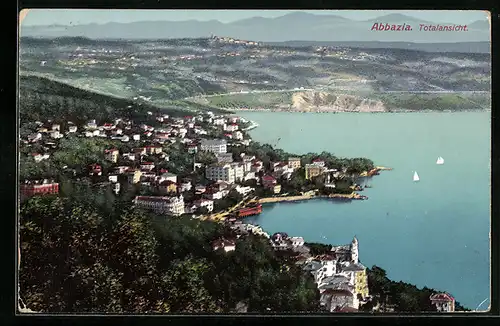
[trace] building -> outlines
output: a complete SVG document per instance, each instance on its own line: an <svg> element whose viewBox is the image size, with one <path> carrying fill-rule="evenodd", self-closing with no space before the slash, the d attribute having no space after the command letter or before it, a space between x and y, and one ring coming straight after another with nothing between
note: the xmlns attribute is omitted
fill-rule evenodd
<svg viewBox="0 0 500 326"><path fill-rule="evenodd" d="M100 165L96 164L91 164L89 167L89 175L96 175L100 176L102 173L102 167Z"/></svg>
<svg viewBox="0 0 500 326"><path fill-rule="evenodd" d="M437 311L442 312L454 312L455 310L455 301L454 297L447 293L438 293L430 296L431 303L436 306Z"/></svg>
<svg viewBox="0 0 500 326"><path fill-rule="evenodd" d="M299 169L301 166L301 159L297 157L292 157L288 158L288 167L294 170Z"/></svg>
<svg viewBox="0 0 500 326"><path fill-rule="evenodd" d="M227 153L227 141L224 139L202 139L200 145L200 149L203 151L208 151L213 152L217 154L223 153Z"/></svg>
<svg viewBox="0 0 500 326"><path fill-rule="evenodd" d="M44 180L40 181L29 181L24 184L20 185L20 193L21 199L27 198L36 195L56 194L59 193L59 184L52 181Z"/></svg>
<svg viewBox="0 0 500 326"><path fill-rule="evenodd" d="M50 133L50 137L56 139L61 138L64 136L57 130L52 131Z"/></svg>
<svg viewBox="0 0 500 326"><path fill-rule="evenodd" d="M236 124L228 124L230 125L225 125L224 130L226 131L233 132L238 130L238 125Z"/></svg>
<svg viewBox="0 0 500 326"><path fill-rule="evenodd" d="M277 194L281 192L281 186L280 184L276 184L273 188L272 186L272 189L275 195L276 194Z"/></svg>
<svg viewBox="0 0 500 326"><path fill-rule="evenodd" d="M290 240L292 244L292 246L296 247L303 246L304 244L304 239L301 237L290 237Z"/></svg>
<svg viewBox="0 0 500 326"><path fill-rule="evenodd" d="M270 175L266 175L262 177L262 183L263 187L269 189L273 189L277 184L277 179Z"/></svg>
<svg viewBox="0 0 500 326"><path fill-rule="evenodd" d="M153 196L136 196L134 200L135 205L140 208L149 209L154 211L158 213L177 216L181 215L185 213L185 206L183 198L181 194L179 197Z"/></svg>
<svg viewBox="0 0 500 326"><path fill-rule="evenodd" d="M234 169L235 179L236 182L240 182L244 180L244 168L243 164L239 163L230 163L231 167Z"/></svg>
<svg viewBox="0 0 500 326"><path fill-rule="evenodd" d="M188 153L192 154L196 154L198 151L198 146L195 144L192 144L188 145Z"/></svg>
<svg viewBox="0 0 500 326"><path fill-rule="evenodd" d="M234 183L235 181L235 169L230 165L232 164L224 163L216 163L206 167L206 178L210 180L216 180L214 181L220 180L225 181L230 183Z"/></svg>
<svg viewBox="0 0 500 326"><path fill-rule="evenodd" d="M212 212L214 208L214 203L212 200L204 199L199 199L201 200L197 200L193 203L199 208L204 207L206 208L208 212Z"/></svg>
<svg viewBox="0 0 500 326"><path fill-rule="evenodd" d="M149 154L158 154L162 153L162 147L160 146L146 146L146 153Z"/></svg>
<svg viewBox="0 0 500 326"><path fill-rule="evenodd" d="M162 173L160 177L161 181L170 181L176 183L177 183L178 178L176 177L178 176L172 173L166 172L164 173Z"/></svg>
<svg viewBox="0 0 500 326"><path fill-rule="evenodd" d="M219 153L217 154L216 155L217 161L220 163L233 163L233 158L232 153Z"/></svg>
<svg viewBox="0 0 500 326"><path fill-rule="evenodd" d="M368 277L366 271L366 267L359 263L353 263L341 268L343 273L354 273L354 293L357 297L359 295L363 299L367 299L369 295L368 281Z"/></svg>
<svg viewBox="0 0 500 326"><path fill-rule="evenodd" d="M315 165L322 167L325 167L325 161L321 159L317 158L318 159L313 160L312 164Z"/></svg>
<svg viewBox="0 0 500 326"><path fill-rule="evenodd" d="M139 148L135 148L133 149L133 153L135 153L137 155L146 155L147 153L147 151L145 147L141 147Z"/></svg>
<svg viewBox="0 0 500 326"><path fill-rule="evenodd" d="M192 185L191 181L184 181L186 182L182 182L180 186L180 191L182 192L186 191L190 191L192 189Z"/></svg>
<svg viewBox="0 0 500 326"><path fill-rule="evenodd" d="M108 149L110 150L105 150L105 159L114 163L116 163L118 159L119 155L119 151L116 149Z"/></svg>
<svg viewBox="0 0 500 326"><path fill-rule="evenodd" d="M70 133L74 133L77 132L77 126L69 126L69 131Z"/></svg>
<svg viewBox="0 0 500 326"><path fill-rule="evenodd" d="M142 172L138 170L132 170L127 173L128 182L132 184L135 184L139 182L142 175Z"/></svg>
<svg viewBox="0 0 500 326"><path fill-rule="evenodd" d="M226 252L234 251L235 249L236 244L234 240L222 239L217 239L219 240L215 240L212 244L213 250L217 250L222 249Z"/></svg>
<svg viewBox="0 0 500 326"><path fill-rule="evenodd" d="M159 192L163 194L174 193L178 192L177 191L177 185L176 183L169 180L166 180L159 183L158 188Z"/></svg>
<svg viewBox="0 0 500 326"><path fill-rule="evenodd" d="M339 261L351 262L356 264L359 263L359 246L358 241L356 237L354 237L351 243L351 244L348 245L332 246L331 252L334 257Z"/></svg>
<svg viewBox="0 0 500 326"><path fill-rule="evenodd" d="M321 175L324 169L324 168L318 165L314 164L306 164L305 169L305 178L308 180L310 180L315 177Z"/></svg>
<svg viewBox="0 0 500 326"><path fill-rule="evenodd" d="M141 162L140 168L143 170L148 171L152 171L154 169L155 165L153 162L143 162L142 164Z"/></svg>

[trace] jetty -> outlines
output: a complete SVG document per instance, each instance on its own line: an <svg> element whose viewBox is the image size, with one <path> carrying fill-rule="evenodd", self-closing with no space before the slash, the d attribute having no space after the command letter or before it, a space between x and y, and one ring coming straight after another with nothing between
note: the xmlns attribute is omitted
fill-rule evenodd
<svg viewBox="0 0 500 326"><path fill-rule="evenodd" d="M363 200L369 199L367 198L369 197L362 195L361 195L355 192L353 192L349 194L330 194L328 197L328 198L341 199Z"/></svg>

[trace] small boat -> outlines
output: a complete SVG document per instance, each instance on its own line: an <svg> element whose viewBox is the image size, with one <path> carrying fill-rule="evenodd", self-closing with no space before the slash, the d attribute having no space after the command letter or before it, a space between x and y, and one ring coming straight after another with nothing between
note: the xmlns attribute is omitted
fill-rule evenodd
<svg viewBox="0 0 500 326"><path fill-rule="evenodd" d="M415 170L413 177L413 181L416 182L420 180L417 172Z"/></svg>
<svg viewBox="0 0 500 326"><path fill-rule="evenodd" d="M444 164L444 160L441 156L437 158L436 164L440 165Z"/></svg>

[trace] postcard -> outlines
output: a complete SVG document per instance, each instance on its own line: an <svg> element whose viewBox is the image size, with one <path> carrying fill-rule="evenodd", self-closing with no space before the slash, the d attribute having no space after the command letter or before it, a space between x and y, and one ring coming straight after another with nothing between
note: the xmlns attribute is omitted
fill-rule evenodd
<svg viewBox="0 0 500 326"><path fill-rule="evenodd" d="M490 301L490 207L491 70L489 13L484 11L256 10L125 10L35 9L21 11L19 34L19 172L18 285L19 313L123 313L127 314L250 313L449 313L489 311Z"/></svg>

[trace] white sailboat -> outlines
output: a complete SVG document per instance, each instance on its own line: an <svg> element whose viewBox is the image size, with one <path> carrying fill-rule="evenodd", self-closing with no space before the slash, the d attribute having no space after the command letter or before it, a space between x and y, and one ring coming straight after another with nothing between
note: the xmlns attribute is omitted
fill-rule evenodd
<svg viewBox="0 0 500 326"><path fill-rule="evenodd" d="M413 177L413 181L416 182L420 180L417 172L415 170Z"/></svg>
<svg viewBox="0 0 500 326"><path fill-rule="evenodd" d="M440 165L444 164L444 160L440 155L437 159L436 164Z"/></svg>

